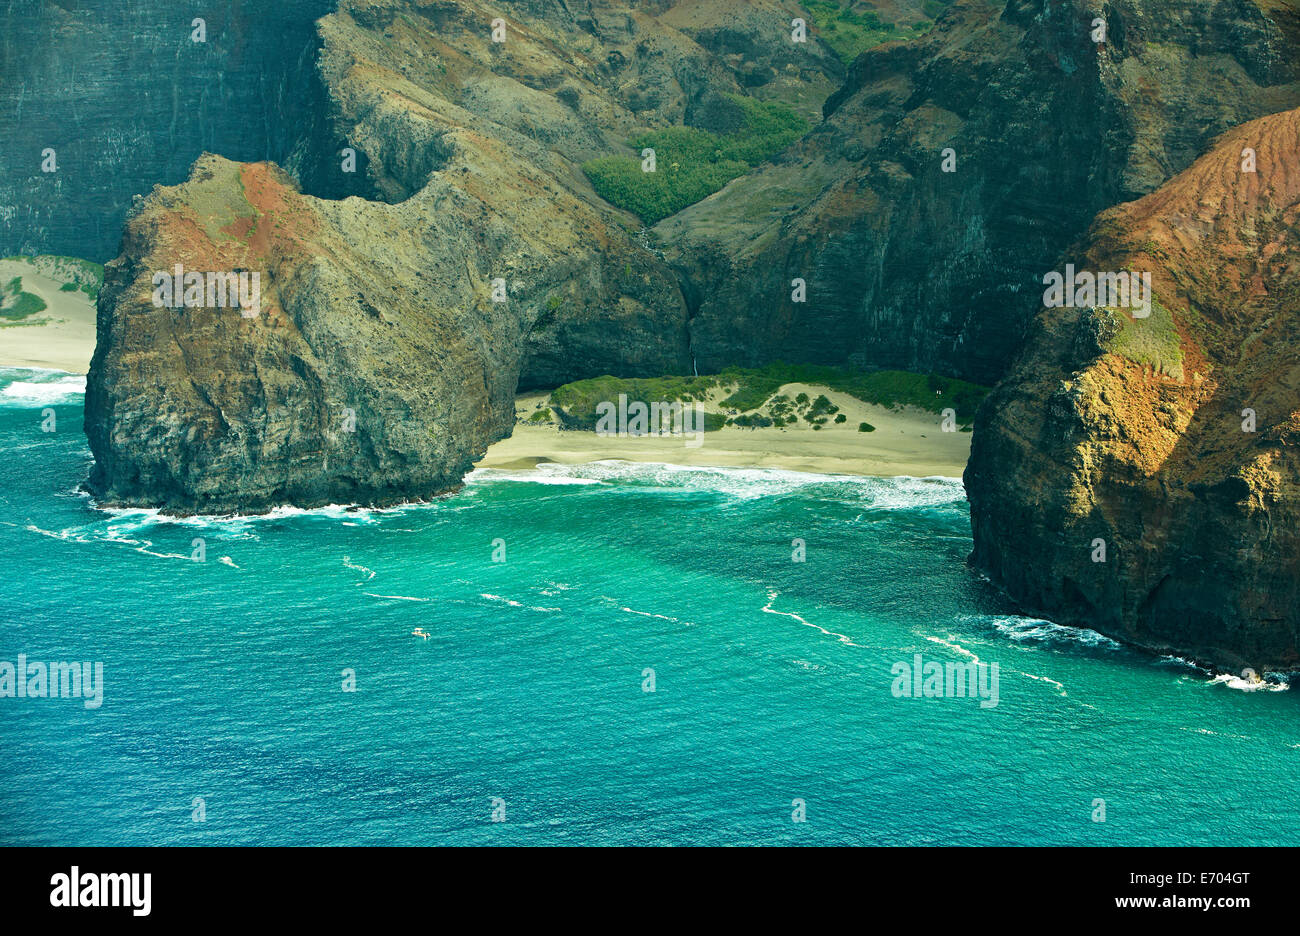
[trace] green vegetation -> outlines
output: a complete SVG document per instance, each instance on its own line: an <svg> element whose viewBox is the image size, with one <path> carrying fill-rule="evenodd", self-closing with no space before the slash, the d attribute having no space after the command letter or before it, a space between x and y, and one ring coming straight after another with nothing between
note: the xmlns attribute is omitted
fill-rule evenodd
<svg viewBox="0 0 1300 936"><path fill-rule="evenodd" d="M989 388L953 378L900 371L863 372L831 366L813 365L794 365L778 363L759 369L729 369L719 375L722 385L736 385L738 389L720 403L724 407L744 411L757 409L783 384L800 383L826 386L869 403L888 406L913 406L936 413L947 407L954 408L959 422L969 422ZM797 403L807 403L806 395L800 394Z"/></svg>
<svg viewBox="0 0 1300 936"><path fill-rule="evenodd" d="M604 376L567 384L553 391L549 401L556 418L567 429L595 430L598 403L617 403L621 393L629 400L647 403L702 402L717 392L727 394L717 405L735 415L705 414L707 431L730 425L749 428L794 426L801 419L815 428L847 422L847 416L823 393L813 399L803 391L791 397L777 392L782 385L797 383L828 387L868 403L892 407L910 406L937 413L949 407L955 410L959 424L969 424L989 388L953 378L899 371L866 372L833 366L774 363L763 368L730 368L716 375L688 377L626 378ZM858 432L875 431L869 423L859 423ZM529 420L542 422L535 413Z"/></svg>
<svg viewBox="0 0 1300 936"><path fill-rule="evenodd" d="M0 317L13 322L25 319L46 309L46 302L37 295L22 291L22 276L15 276L4 286L0 288Z"/></svg>
<svg viewBox="0 0 1300 936"><path fill-rule="evenodd" d="M531 414L528 421L532 423L541 423L550 421L553 417L550 409L543 408Z"/></svg>
<svg viewBox="0 0 1300 936"><path fill-rule="evenodd" d="M626 395L629 402L638 401L646 403L685 402L702 401L717 384L717 377L616 378L609 375L563 385L552 392L550 402L560 422L567 428L593 431L596 426L598 405L603 402L617 404L621 393ZM705 431L719 429L725 422L725 417L717 414L705 414Z"/></svg>
<svg viewBox="0 0 1300 936"><path fill-rule="evenodd" d="M880 20L879 15L869 5L848 0L808 0L803 5L808 11L816 33L845 64L851 64L862 52L888 41L912 39L929 31L933 24L930 20L923 20L914 24L909 28ZM923 13L932 20L944 11L951 0L924 0Z"/></svg>
<svg viewBox="0 0 1300 936"><path fill-rule="evenodd" d="M92 302L96 300L103 281L103 265L74 257L54 255L43 255L37 256L15 255L0 259L7 262L20 262L33 266L35 272L61 282L60 290L67 292L80 290L86 294Z"/></svg>
<svg viewBox="0 0 1300 936"><path fill-rule="evenodd" d="M808 122L783 102L763 102L737 95L726 96L743 110L745 127L730 134L719 134L697 128L681 126L646 132L628 142L639 153L647 147L655 150L656 171L643 172L640 158L621 156L598 157L581 166L598 194L610 203L636 214L649 226L710 195L801 137L808 129Z"/></svg>
<svg viewBox="0 0 1300 936"><path fill-rule="evenodd" d="M1183 357L1181 347L1181 339L1170 312L1153 298L1150 317L1140 319L1132 319L1122 311L1109 309L1119 327L1110 343L1109 350L1123 356L1136 363L1150 366L1157 372L1178 380L1183 379Z"/></svg>
<svg viewBox="0 0 1300 936"><path fill-rule="evenodd" d="M875 11L854 12L852 3L843 3L836 0L808 0L804 4L810 15L817 34L836 54L846 64L851 63L861 52L892 39L899 38L895 24L881 21Z"/></svg>

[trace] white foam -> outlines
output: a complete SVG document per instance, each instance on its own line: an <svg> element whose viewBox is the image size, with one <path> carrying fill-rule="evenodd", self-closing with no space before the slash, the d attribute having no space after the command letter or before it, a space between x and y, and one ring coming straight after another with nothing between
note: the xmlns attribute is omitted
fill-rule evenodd
<svg viewBox="0 0 1300 936"><path fill-rule="evenodd" d="M514 470L491 468L476 468L465 477L466 484L500 481L508 481L523 482L546 485L583 485L600 484L602 480L579 477L573 477L556 470L570 467L551 463L538 464L536 469Z"/></svg>
<svg viewBox="0 0 1300 936"><path fill-rule="evenodd" d="M1123 646L1116 641L1096 631L1087 628L1066 626L1042 619L1014 616L993 618L992 626L1001 634L1017 642L1031 641L1076 643L1090 648L1119 649Z"/></svg>
<svg viewBox="0 0 1300 936"><path fill-rule="evenodd" d="M289 506L276 507L265 513L216 515L210 514L180 516L166 513L156 508L126 508L102 507L96 508L111 517L114 521L129 525L134 529L142 529L155 524L165 524L218 529L225 533L239 533L241 529L250 525L300 517L355 520L363 524L376 523L375 514L395 513L421 504L402 505L391 508L368 508L355 505L333 504L315 508L301 508Z"/></svg>
<svg viewBox="0 0 1300 936"><path fill-rule="evenodd" d="M616 599L607 596L601 596L602 600L617 607L620 611L640 616L654 618L671 622L672 623L681 623L691 627L695 625L691 622L675 617L656 613L637 610L623 605Z"/></svg>
<svg viewBox="0 0 1300 936"><path fill-rule="evenodd" d="M1288 681L1279 675L1271 674L1266 678L1248 678L1243 674L1218 674L1209 680L1210 685L1224 685L1232 689L1246 692L1265 691L1276 692L1289 690L1290 686Z"/></svg>
<svg viewBox="0 0 1300 936"><path fill-rule="evenodd" d="M365 573L367 581L374 578L376 573L367 567L352 562L348 556L344 556L342 560L344 566L352 570Z"/></svg>
<svg viewBox="0 0 1300 936"><path fill-rule="evenodd" d="M479 596L485 599L506 604L512 607L541 612L558 612L563 609L558 608L534 606L528 605L497 595L482 592Z"/></svg>
<svg viewBox="0 0 1300 936"><path fill-rule="evenodd" d="M54 403L75 402L84 397L86 386L86 377L57 371L33 371L32 376L37 379L15 380L0 389L0 398L6 403L13 405L41 406Z"/></svg>
<svg viewBox="0 0 1300 936"><path fill-rule="evenodd" d="M930 635L925 635L925 639L945 647L957 653L965 656L969 658L974 662L981 662L979 656L956 643L952 640Z"/></svg>
<svg viewBox="0 0 1300 936"><path fill-rule="evenodd" d="M803 472L788 469L687 466L661 462L635 462L620 460L599 460L577 464L543 463L529 470L477 469L466 476L467 485L504 481L511 481L550 485L586 485L617 482L637 483L665 491L697 490L722 493L740 499L777 496L811 486L827 487L835 498L859 501L865 507L873 509L911 509L960 503L966 498L961 479L934 476L919 478L909 476L881 477Z"/></svg>
<svg viewBox="0 0 1300 936"><path fill-rule="evenodd" d="M774 610L772 606L780 592L776 590L769 590L768 595L768 601L760 610L766 613L792 618L803 625L817 630L824 635L836 638L839 642L852 647L862 647L855 643L846 635L831 631L819 625L812 623L797 613Z"/></svg>

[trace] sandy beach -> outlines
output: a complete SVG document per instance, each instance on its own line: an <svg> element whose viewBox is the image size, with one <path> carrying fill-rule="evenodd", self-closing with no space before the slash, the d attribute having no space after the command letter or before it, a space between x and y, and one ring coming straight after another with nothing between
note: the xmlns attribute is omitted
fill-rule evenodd
<svg viewBox="0 0 1300 936"><path fill-rule="evenodd" d="M787 384L777 392L793 396L803 391L812 396L825 393L848 418L843 424L828 423L817 431L801 420L797 426L748 429L729 427L703 434L703 444L693 448L694 437L613 437L543 425L517 424L511 437L491 445L478 468L527 469L544 462L571 464L610 459L715 467L765 467L809 472L881 476L960 477L970 454L970 432L942 432L939 415L914 408L893 409L865 403L844 393L803 384ZM523 420L546 405L548 394L531 394L517 399L517 415ZM859 421L875 426L875 432L858 432ZM706 409L717 410L716 404L706 404Z"/></svg>
<svg viewBox="0 0 1300 936"><path fill-rule="evenodd" d="M0 319L0 366L44 368L86 375L94 351L96 336L96 309L94 303L83 291L61 291L62 281L41 273L30 264L15 260L0 260L0 282L7 282L15 276L21 276L23 291L39 296L46 304L46 309L18 322Z"/></svg>

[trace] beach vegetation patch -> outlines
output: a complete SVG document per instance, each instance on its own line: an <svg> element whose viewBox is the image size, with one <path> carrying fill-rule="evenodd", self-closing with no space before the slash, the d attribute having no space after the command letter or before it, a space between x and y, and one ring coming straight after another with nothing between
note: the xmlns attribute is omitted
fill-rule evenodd
<svg viewBox="0 0 1300 936"><path fill-rule="evenodd" d="M28 318L46 309L46 302L37 295L22 290L22 276L15 276L0 289L0 317L10 321L17 321Z"/></svg>
<svg viewBox="0 0 1300 936"><path fill-rule="evenodd" d="M936 414L949 407L955 409L958 421L969 422L989 388L955 378L940 375L888 370L862 371L834 366L776 363L757 369L730 368L717 375L723 386L735 386L736 390L720 402L722 406L743 411L758 409L770 400L769 409L774 414L785 415L790 403L798 407L819 405L802 392L792 401L772 396L785 384L799 383L825 387L848 394L864 402L892 407L913 406ZM831 415L836 409L824 409L813 415Z"/></svg>
<svg viewBox="0 0 1300 936"><path fill-rule="evenodd" d="M595 431L598 415L597 408L600 404L616 401L623 395L630 401L639 401L649 405L653 403L686 403L703 402L717 385L717 377L697 377L619 378L607 375L563 385L552 392L549 402L557 418L565 428ZM705 432L722 427L727 419L721 414L705 413Z"/></svg>

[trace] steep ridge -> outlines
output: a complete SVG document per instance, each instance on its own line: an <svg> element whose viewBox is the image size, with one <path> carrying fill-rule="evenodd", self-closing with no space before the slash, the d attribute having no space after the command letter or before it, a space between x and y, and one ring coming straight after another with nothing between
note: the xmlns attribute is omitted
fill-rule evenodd
<svg viewBox="0 0 1300 936"><path fill-rule="evenodd" d="M86 425L98 463L91 483L105 503L159 504L178 510L262 509L276 503L381 502L448 489L471 457L509 428L508 392L598 375L648 376L788 358L931 369L988 381L1001 374L1019 340L1039 275L1099 209L1154 188L1231 124L1296 102L1297 23L1290 3L1129 0L1108 11L1108 42L1093 43L1084 5L958 0L926 39L882 46L857 58L843 87L825 102L826 122L771 163L653 229L597 197L578 165L592 155L632 152L625 142L637 128L726 122L726 94L787 99L806 107L843 69L821 43L791 43L789 21L803 10L787 0L626 3L532 0L503 7L473 0L344 0L320 22L312 148L291 160L311 197L268 168L305 233L237 258L227 240L250 241L251 231L212 225L214 204L244 217L244 173L216 169L206 156L189 182L142 200L100 301L100 348L90 374ZM273 316L247 321L227 310L164 312L149 305L148 274L167 269L226 270L257 269L307 348L284 344ZM366 460L341 467L323 414L295 430L264 416L262 388L315 379L310 413L333 414L339 405L369 417ZM422 371L422 350L400 364L403 381L389 384L369 362L373 347L420 337L428 326L453 353L443 375ZM405 410L397 395L407 379L442 395L410 418L416 432L464 434L416 443L389 433ZM229 378L223 347L263 355L257 375ZM194 424L212 427L209 455L185 454ZM305 268L331 282L318 296L296 290ZM178 236L168 212L200 225L204 237ZM809 302L790 302L792 278L806 277ZM373 331L364 316L403 322L395 332ZM275 227L275 211L253 208L261 231ZM940 171L944 147L956 149L957 172ZM156 412L176 413L153 433L142 431ZM335 245L318 257L309 230ZM474 388L451 391L459 367ZM305 431L301 451L280 442ZM332 364L322 349L348 348Z"/></svg>
<svg viewBox="0 0 1300 936"><path fill-rule="evenodd" d="M1050 308L1038 315L1022 356L979 412L966 478L975 542L972 561L1032 610L1065 623L1081 624L1161 652L1179 653L1221 666L1290 669L1300 664L1300 225L1300 109L1246 123L1223 136L1210 152L1153 194L1101 214L1082 243L1065 257L1083 271L1150 271L1155 298L1150 317L1137 319L1128 308Z"/></svg>
<svg viewBox="0 0 1300 936"><path fill-rule="evenodd" d="M1236 0L1120 0L1103 6L1077 0L957 0L922 40L880 46L858 57L843 88L826 102L826 122L766 167L657 225L691 304L693 348L702 371L785 359L936 371L990 384L1002 376L1035 309L1030 297L1042 272L1106 207L1147 194L1193 161L1215 136L1240 122L1300 104L1300 29L1294 2ZM806 302L791 301L794 278L806 280ZM1094 19L1105 15L1105 42L1094 42ZM943 172L944 150L953 150L954 172Z"/></svg>

